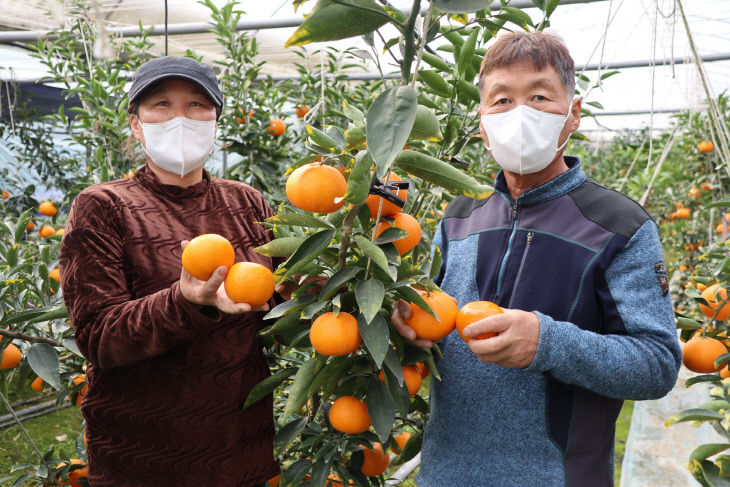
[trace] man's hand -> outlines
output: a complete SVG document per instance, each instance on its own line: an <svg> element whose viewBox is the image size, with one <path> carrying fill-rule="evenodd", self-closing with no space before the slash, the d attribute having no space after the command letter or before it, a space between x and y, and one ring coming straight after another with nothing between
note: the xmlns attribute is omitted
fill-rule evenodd
<svg viewBox="0 0 730 487"><path fill-rule="evenodd" d="M434 341L417 338L415 330L405 323L406 319L410 318L412 312L410 304L403 300L399 300L394 306L391 321L398 332L401 336L414 345L421 347L429 348L433 347Z"/></svg>
<svg viewBox="0 0 730 487"><path fill-rule="evenodd" d="M526 367L532 363L538 347L540 328L538 317L534 313L511 309L504 309L504 313L493 315L471 324L464 329L464 335L471 337L488 332L497 332L497 336L481 340L473 339L468 342L469 347L477 356L482 361L506 367L521 368Z"/></svg>
<svg viewBox="0 0 730 487"><path fill-rule="evenodd" d="M183 268L181 272L180 283L180 288L181 292L186 299L194 304L203 305L215 306L222 312L229 314L240 314L252 311L267 311L269 308L268 304L253 307L249 304L245 303L234 303L226 294L223 283L227 273L227 269L224 265L215 270L208 281L201 281L193 277ZM180 243L183 249L186 247L189 241L185 240Z"/></svg>

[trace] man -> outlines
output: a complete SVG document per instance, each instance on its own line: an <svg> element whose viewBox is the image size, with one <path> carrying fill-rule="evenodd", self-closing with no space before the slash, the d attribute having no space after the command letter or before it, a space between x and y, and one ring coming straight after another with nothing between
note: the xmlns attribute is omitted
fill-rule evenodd
<svg viewBox="0 0 730 487"><path fill-rule="evenodd" d="M652 399L664 396L675 383L681 359L657 227L643 208L629 198L587 180L577 158L562 155L568 138L580 125L581 99L574 99L574 64L560 37L537 32L501 35L486 53L480 71L480 131L490 153L502 168L496 179L494 195L482 201L460 196L449 205L434 240L444 257L437 283L461 305L478 300L494 301L505 311L466 327L467 337L495 331L499 336L465 343L454 331L439 344L444 357L436 361L443 380L431 382L431 416L425 431L418 482L420 487L469 486L612 487L615 421L624 399ZM415 338L415 333L403 323L411 308L399 301L392 320L402 335L419 346L433 346L432 342Z"/></svg>
<svg viewBox="0 0 730 487"><path fill-rule="evenodd" d="M274 424L270 397L240 412L243 402L251 388L270 373L254 334L263 326L260 311L268 308L232 303L221 286L227 270L221 266L206 283L193 278L181 266L181 253L186 241L200 234L217 233L231 241L238 261L256 261L272 269L272 261L252 251L272 238L269 232L258 223L273 214L258 191L240 182L212 178L202 169L212 150L223 98L211 67L188 58L166 57L148 61L136 71L129 93L130 130L146 154L146 164L132 178L98 184L85 189L73 202L60 252L63 292L79 348L89 362L86 372L88 388L81 407L87 426L90 486L144 487L217 485L248 487L260 485L280 471L273 457Z"/></svg>

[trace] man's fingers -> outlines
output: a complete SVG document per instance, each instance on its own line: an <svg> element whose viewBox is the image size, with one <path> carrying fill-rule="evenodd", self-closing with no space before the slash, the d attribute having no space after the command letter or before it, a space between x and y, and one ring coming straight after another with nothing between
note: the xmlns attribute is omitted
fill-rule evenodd
<svg viewBox="0 0 730 487"><path fill-rule="evenodd" d="M203 291L206 296L212 296L216 294L221 285L225 279L227 273L227 269L225 266L221 266L216 269L208 280L203 285Z"/></svg>
<svg viewBox="0 0 730 487"><path fill-rule="evenodd" d="M400 300L395 303L394 310L392 317L392 321L395 325L408 326L405 324L405 320L411 317L412 311L409 303L403 300Z"/></svg>
<svg viewBox="0 0 730 487"><path fill-rule="evenodd" d="M468 337L475 337L485 333L499 333L507 329L506 320L500 319L502 315L493 315L488 317L487 317L473 323L464 328L463 334Z"/></svg>
<svg viewBox="0 0 730 487"><path fill-rule="evenodd" d="M181 243L181 248L184 250L189 243L189 241L188 240L182 240Z"/></svg>

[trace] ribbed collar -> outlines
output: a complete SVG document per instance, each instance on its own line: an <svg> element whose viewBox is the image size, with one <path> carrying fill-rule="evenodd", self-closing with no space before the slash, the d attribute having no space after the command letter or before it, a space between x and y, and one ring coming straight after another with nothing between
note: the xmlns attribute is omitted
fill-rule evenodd
<svg viewBox="0 0 730 487"><path fill-rule="evenodd" d="M495 191L508 199L512 205L516 204L519 207L536 205L563 195L574 189L586 180L586 176L581 167L582 162L578 157L572 156L565 156L564 159L569 169L556 177L537 187L531 189L518 196L517 201L513 201L502 170L500 171L495 180Z"/></svg>
<svg viewBox="0 0 730 487"><path fill-rule="evenodd" d="M134 177L136 179L147 188L167 198L178 199L185 199L197 197L205 193L210 186L210 177L207 172L203 169L203 179L199 182L190 186L184 187L162 183L153 171L149 169L147 164L137 171Z"/></svg>

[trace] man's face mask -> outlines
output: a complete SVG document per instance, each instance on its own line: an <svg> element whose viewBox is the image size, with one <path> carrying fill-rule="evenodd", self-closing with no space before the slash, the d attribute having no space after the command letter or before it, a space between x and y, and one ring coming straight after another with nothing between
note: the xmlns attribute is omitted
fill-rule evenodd
<svg viewBox="0 0 730 487"><path fill-rule="evenodd" d="M157 166L171 173L178 174L182 177L203 166L212 152L215 140L216 120L204 121L193 120L180 116L161 123L140 123L143 133L146 146L143 150Z"/></svg>
<svg viewBox="0 0 730 487"><path fill-rule="evenodd" d="M522 175L538 172L546 167L553 161L555 154L565 146L570 137L558 148L558 139L572 108L572 100L571 106L565 116L540 111L525 105L520 105L507 112L492 114L485 114L481 116L481 122L492 147L486 146L496 161L504 170Z"/></svg>

